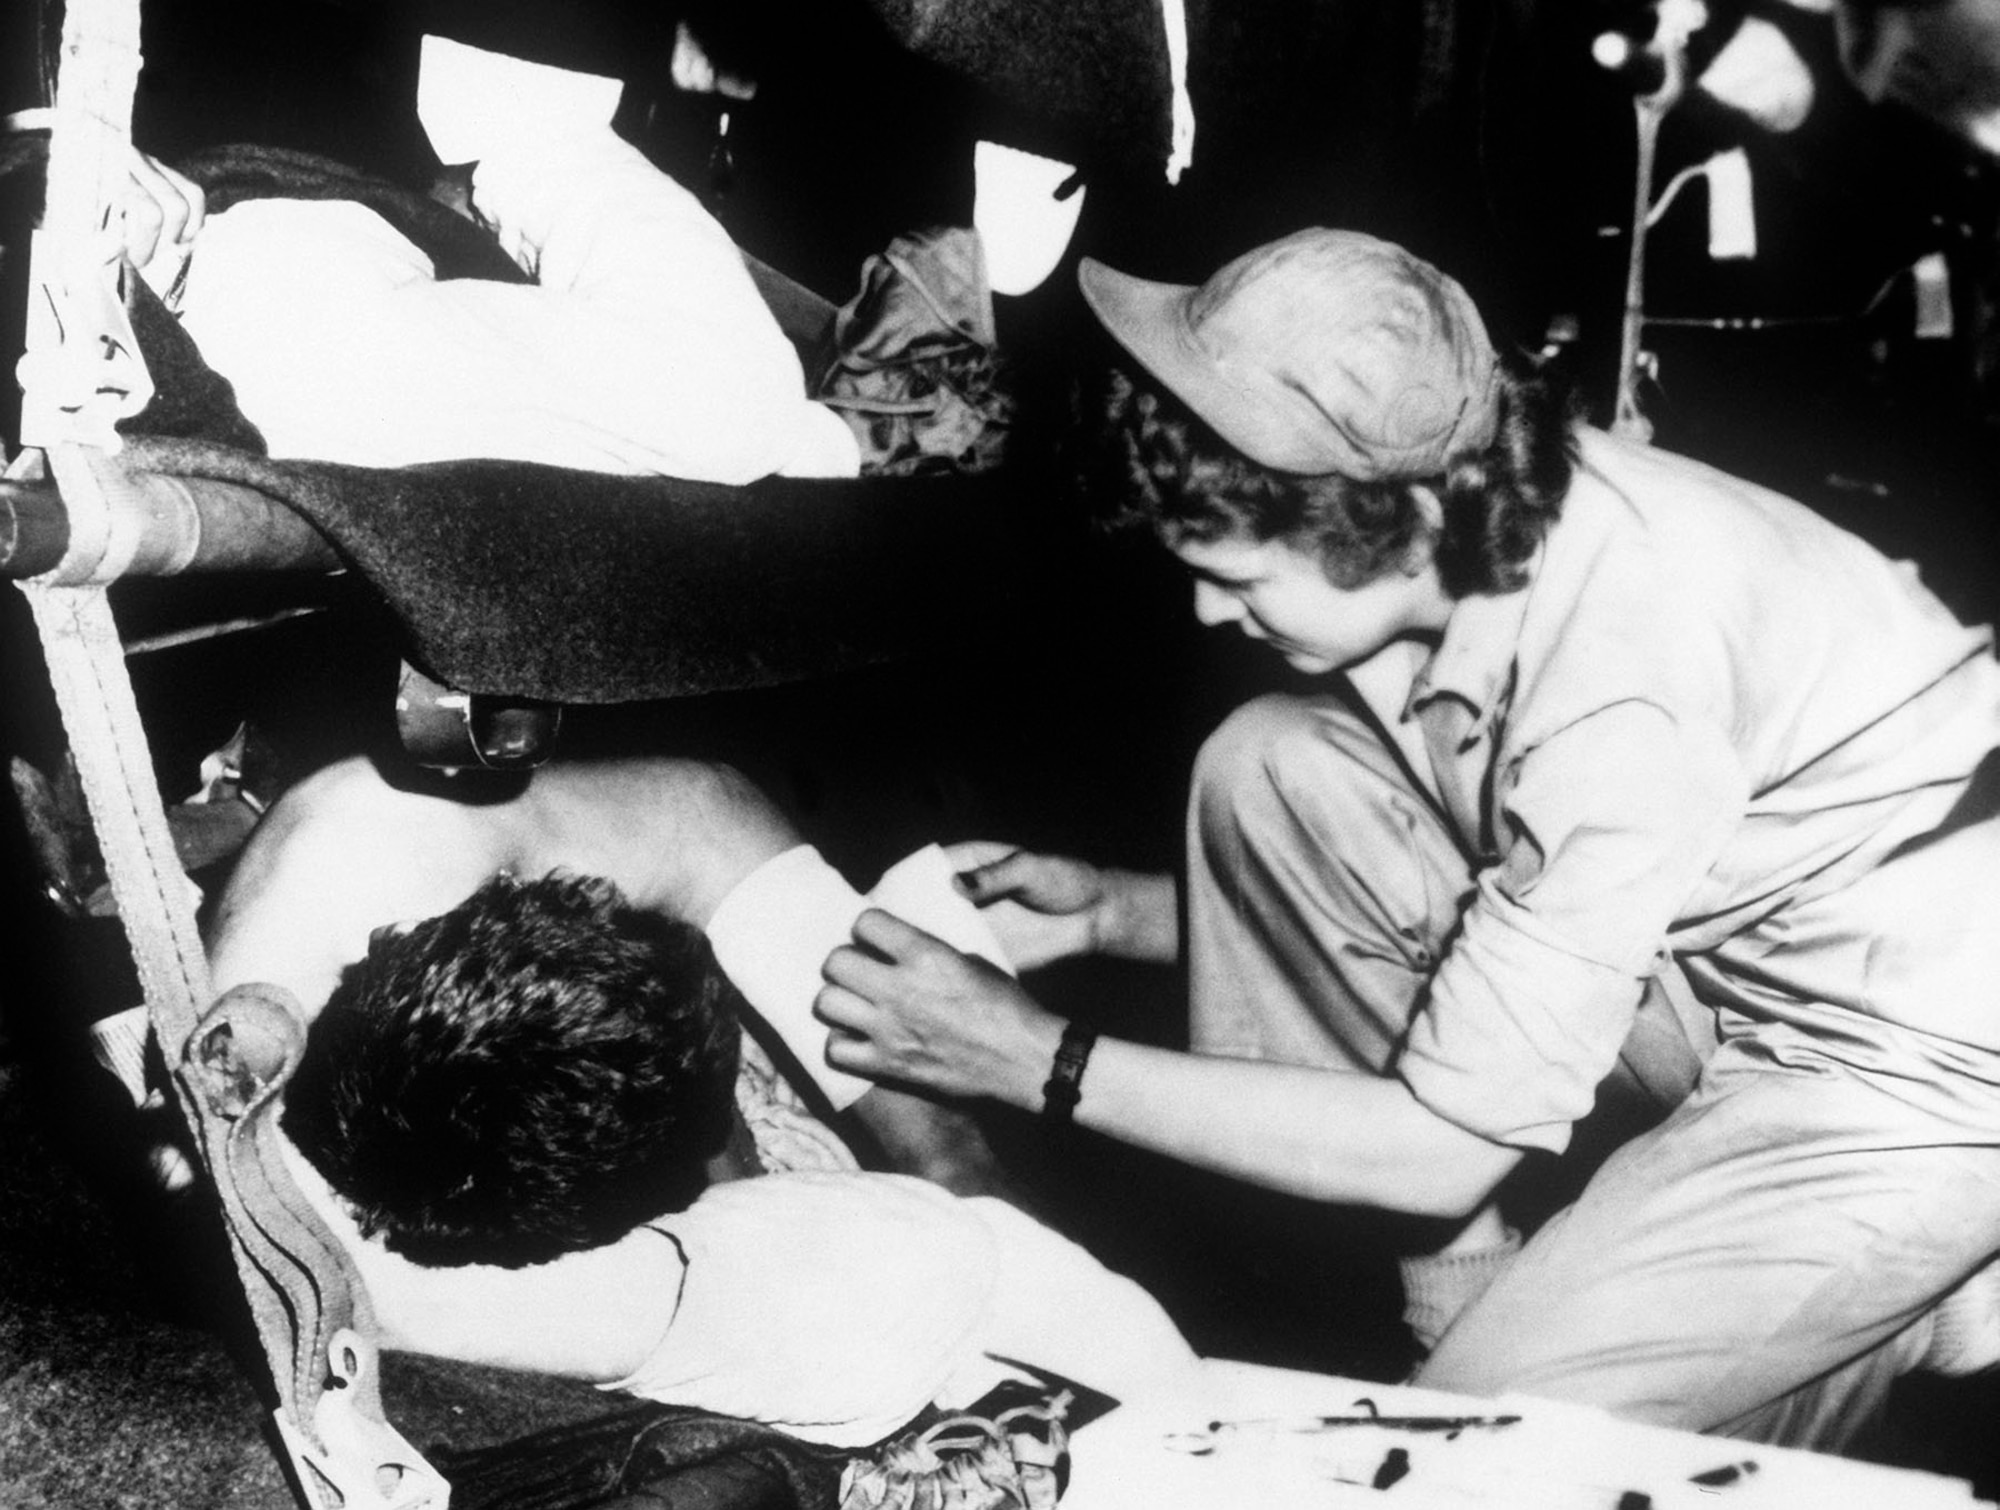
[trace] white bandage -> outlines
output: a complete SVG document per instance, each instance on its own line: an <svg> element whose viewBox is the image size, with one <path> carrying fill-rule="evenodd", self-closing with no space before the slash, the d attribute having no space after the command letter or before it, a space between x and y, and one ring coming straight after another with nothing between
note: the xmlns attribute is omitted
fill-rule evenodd
<svg viewBox="0 0 2000 1510"><path fill-rule="evenodd" d="M854 922L868 906L889 911L957 948L1007 968L1004 953L978 910L954 887L952 863L936 845L927 846L892 867L865 899L812 846L800 845L765 862L730 890L705 929L719 964L758 1015L786 1045L836 1109L844 1110L873 1086L870 1081L830 1068L825 1055L827 1028L812 1014L826 956L851 940Z"/></svg>
<svg viewBox="0 0 2000 1510"><path fill-rule="evenodd" d="M888 912L929 933L962 952L983 958L1011 974L1015 973L984 915L955 885L955 867L941 848L934 844L915 851L885 872L868 895L869 905Z"/></svg>

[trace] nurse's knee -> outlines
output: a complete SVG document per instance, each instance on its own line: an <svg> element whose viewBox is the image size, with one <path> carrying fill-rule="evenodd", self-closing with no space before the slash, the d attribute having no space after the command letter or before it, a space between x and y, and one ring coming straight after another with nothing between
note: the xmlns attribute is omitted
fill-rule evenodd
<svg viewBox="0 0 2000 1510"><path fill-rule="evenodd" d="M1256 828L1259 817L1277 810L1295 821L1305 812L1324 813L1330 822L1380 803L1379 781L1370 776L1371 746L1380 744L1357 716L1335 701L1273 694L1256 699L1234 711L1204 743L1195 763L1192 788L1195 810L1205 830Z"/></svg>

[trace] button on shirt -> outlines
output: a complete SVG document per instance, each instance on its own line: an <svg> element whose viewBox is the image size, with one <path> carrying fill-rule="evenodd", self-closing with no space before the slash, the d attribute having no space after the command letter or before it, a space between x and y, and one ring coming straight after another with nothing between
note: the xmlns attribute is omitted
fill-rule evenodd
<svg viewBox="0 0 2000 1510"><path fill-rule="evenodd" d="M2000 1050L2000 996L1932 988L1979 975L1948 958L1977 936L1963 926L1917 948L1882 947L1916 918L2000 905L2000 857L1967 856L1949 874L1992 895L1911 896L1945 871L1906 859L1958 804L1976 767L2000 742L2000 676L1987 631L1964 628L1899 564L1787 499L1682 458L1585 431L1578 477L1522 591L1462 599L1430 657L1397 644L1354 672L1354 684L1425 778L1478 870L1477 889L1397 1065L1418 1098L1452 1122L1509 1145L1560 1149L1622 1046L1646 978L1673 953L1705 1001L1734 1021L1787 1020L1869 1056L1871 1021L1918 1029L1947 1061L1957 1045Z"/></svg>

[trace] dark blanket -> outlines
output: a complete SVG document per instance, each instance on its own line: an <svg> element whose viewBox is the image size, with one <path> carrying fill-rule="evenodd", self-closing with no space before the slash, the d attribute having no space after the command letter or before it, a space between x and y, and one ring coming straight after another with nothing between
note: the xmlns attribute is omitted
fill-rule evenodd
<svg viewBox="0 0 2000 1510"><path fill-rule="evenodd" d="M743 489L667 479L629 479L516 463L462 461L388 470L269 460L239 449L185 440L140 439L129 448L138 466L169 473L249 483L309 517L384 597L408 636L410 660L454 688L577 703L632 701L777 683L852 669L1001 632L1034 570L1028 531L1000 477L810 481L770 479Z"/></svg>
<svg viewBox="0 0 2000 1510"><path fill-rule="evenodd" d="M389 1353L383 1359L384 1404L389 1417L451 1483L453 1510L585 1510L585 1506L627 1510L832 1510L846 1453L806 1443L756 1423L607 1394L586 1384Z"/></svg>
<svg viewBox="0 0 2000 1510"><path fill-rule="evenodd" d="M308 517L385 599L408 636L408 659L458 689L578 703L622 702L763 685L844 671L1005 631L1011 609L1048 566L1047 542L1004 475L839 481L770 479L742 488L672 479L619 477L521 463L474 461L381 469L271 459L180 327L136 280L135 324L161 396L127 428L133 461L157 472L250 484ZM487 276L499 251L469 224L423 198L301 154L232 149L187 164L223 204L254 194L361 198L432 253L442 272Z"/></svg>

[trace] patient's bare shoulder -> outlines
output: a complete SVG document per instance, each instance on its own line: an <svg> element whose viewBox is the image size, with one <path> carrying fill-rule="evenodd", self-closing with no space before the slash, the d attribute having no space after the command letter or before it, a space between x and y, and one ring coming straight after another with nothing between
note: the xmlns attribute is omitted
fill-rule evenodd
<svg viewBox="0 0 2000 1510"><path fill-rule="evenodd" d="M294 990L310 1012L318 1008L342 968L364 954L370 932L385 925L439 915L465 898L482 880L507 864L517 846L507 804L471 804L437 792L393 785L366 758L338 762L302 780L276 802L253 833L217 906L206 942L215 991L246 981L271 981Z"/></svg>
<svg viewBox="0 0 2000 1510"><path fill-rule="evenodd" d="M524 867L533 872L559 868L611 878L633 904L703 926L727 892L759 864L801 842L792 822L754 783L729 765L667 756L555 764L538 770L524 797Z"/></svg>

